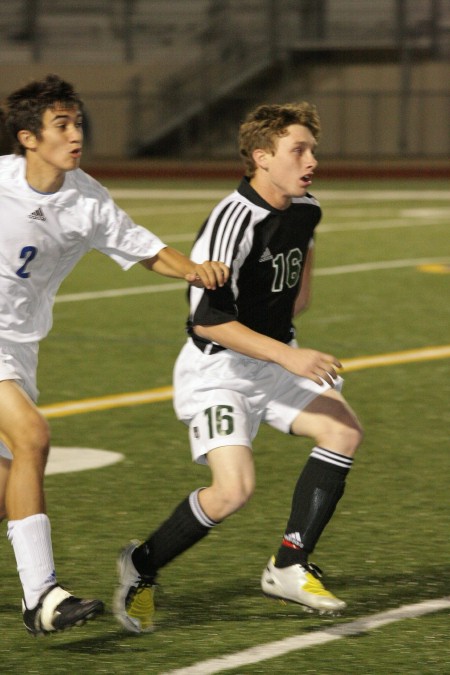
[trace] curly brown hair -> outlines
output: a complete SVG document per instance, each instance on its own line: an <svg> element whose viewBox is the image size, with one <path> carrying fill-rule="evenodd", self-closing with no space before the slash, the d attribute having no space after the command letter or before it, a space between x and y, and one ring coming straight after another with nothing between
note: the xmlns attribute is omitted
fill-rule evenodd
<svg viewBox="0 0 450 675"><path fill-rule="evenodd" d="M4 123L14 145L13 149L16 154L25 155L25 150L17 138L18 131L27 130L33 133L39 140L41 136L43 115L46 110L58 107L66 109L78 108L83 111L83 103L71 84L63 80L58 75L50 74L43 79L31 82L8 96L3 106Z"/></svg>
<svg viewBox="0 0 450 675"><path fill-rule="evenodd" d="M294 124L298 124L307 127L317 142L320 136L320 120L315 106L307 102L298 102L300 103L272 104L261 105L249 113L239 129L239 151L245 165L245 175L249 178L254 177L256 166L252 155L255 149L263 149L275 152L275 139L286 135L288 127Z"/></svg>

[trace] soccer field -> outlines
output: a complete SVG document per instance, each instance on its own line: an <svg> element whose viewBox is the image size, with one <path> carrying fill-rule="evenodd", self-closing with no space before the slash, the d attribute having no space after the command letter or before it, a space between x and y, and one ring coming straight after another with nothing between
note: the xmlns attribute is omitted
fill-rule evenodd
<svg viewBox="0 0 450 675"><path fill-rule="evenodd" d="M448 512L450 363L450 192L445 180L329 182L317 178L313 189L325 212L317 233L316 268L311 309L297 321L299 343L337 355L345 364L345 395L362 420L366 435L347 483L346 492L312 559L325 571L325 584L349 605L345 615L330 619L307 614L294 605L284 606L261 596L259 578L268 558L277 549L288 514L293 487L311 444L262 427L254 445L258 489L249 505L162 572L157 597L157 632L136 637L122 632L111 614L117 552L130 538L143 538L193 489L208 482L208 470L191 464L186 429L175 419L171 402L171 369L183 341L187 307L182 283L150 274L139 265L126 273L99 253L88 254L64 283L56 300L54 328L41 347L39 373L40 405L50 421L54 447L103 449L124 455L121 461L97 469L47 475L46 485L58 580L77 594L104 599L107 615L82 628L45 638L31 639L21 624L21 594L12 551L2 524L0 612L0 674L47 675L210 673L417 675L450 673L450 553ZM225 181L129 181L108 181L114 196L136 221L148 227L169 244L187 253L196 231L213 205L235 185ZM73 452L83 461L86 451Z"/></svg>

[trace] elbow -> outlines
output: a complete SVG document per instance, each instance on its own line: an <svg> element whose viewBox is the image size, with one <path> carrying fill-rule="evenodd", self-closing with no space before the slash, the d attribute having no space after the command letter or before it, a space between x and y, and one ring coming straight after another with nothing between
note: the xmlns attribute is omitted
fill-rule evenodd
<svg viewBox="0 0 450 675"><path fill-rule="evenodd" d="M208 328L207 326L198 325L194 325L192 328L193 333L200 338L208 340L209 339Z"/></svg>
<svg viewBox="0 0 450 675"><path fill-rule="evenodd" d="M300 301L296 302L294 310L294 316L298 315L305 312L305 311L309 309L310 305L310 298L308 297L306 298L302 298Z"/></svg>

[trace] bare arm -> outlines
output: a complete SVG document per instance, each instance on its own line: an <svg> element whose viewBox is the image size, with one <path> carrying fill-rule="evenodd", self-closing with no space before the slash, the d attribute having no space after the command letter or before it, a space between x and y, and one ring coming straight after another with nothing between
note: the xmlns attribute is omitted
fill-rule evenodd
<svg viewBox="0 0 450 675"><path fill-rule="evenodd" d="M157 255L152 258L141 261L141 264L147 269L168 277L185 279L188 282L200 287L204 287L208 289L214 289L218 286L223 286L227 281L229 274L228 268L224 263L215 261L206 261L201 264L195 263L180 252L170 247L164 247Z"/></svg>
<svg viewBox="0 0 450 675"><path fill-rule="evenodd" d="M337 376L336 369L341 367L340 363L334 356L310 349L295 348L252 330L237 321L233 321L212 326L195 325L194 330L199 337L216 342L224 347L231 349L247 356L265 361L276 363L292 373L308 378L319 384L325 381L333 386L333 378Z"/></svg>
<svg viewBox="0 0 450 675"><path fill-rule="evenodd" d="M294 317L308 309L310 303L311 297L312 274L314 259L314 248L312 247L308 249L303 268L301 287L298 295L294 304L293 315Z"/></svg>

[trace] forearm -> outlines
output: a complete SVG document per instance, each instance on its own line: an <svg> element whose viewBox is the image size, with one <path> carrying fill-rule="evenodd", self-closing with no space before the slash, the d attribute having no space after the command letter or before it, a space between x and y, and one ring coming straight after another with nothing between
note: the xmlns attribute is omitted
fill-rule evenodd
<svg viewBox="0 0 450 675"><path fill-rule="evenodd" d="M332 355L323 353L316 350L295 348L252 330L237 321L233 321L213 326L194 325L194 332L201 338L215 342L228 349L235 351L251 358L274 363L297 375L308 378L319 384L327 382L330 386L334 386L337 373L337 369L341 367L340 362Z"/></svg>
<svg viewBox="0 0 450 675"><path fill-rule="evenodd" d="M229 269L224 263L217 261L206 261L200 264L194 262L178 251L170 247L166 247L159 251L157 255L150 259L141 261L144 267L164 276L184 279L187 282L196 286L214 290L217 286L221 287L225 284L229 276Z"/></svg>
<svg viewBox="0 0 450 675"><path fill-rule="evenodd" d="M167 247L160 250L157 255L150 259L141 262L146 268L164 276L183 279L189 274L194 273L195 269L194 263L182 253L170 247Z"/></svg>
<svg viewBox="0 0 450 675"><path fill-rule="evenodd" d="M312 277L313 259L314 249L310 248L307 254L303 269L300 291L294 304L293 313L293 317L294 317L307 310L310 304L311 298L311 285Z"/></svg>
<svg viewBox="0 0 450 675"><path fill-rule="evenodd" d="M195 325L194 332L201 338L215 342L226 348L248 356L248 357L276 363L282 365L288 361L291 348L283 343L279 341L254 331L237 321L232 321L222 324L210 326L205 326Z"/></svg>

